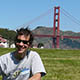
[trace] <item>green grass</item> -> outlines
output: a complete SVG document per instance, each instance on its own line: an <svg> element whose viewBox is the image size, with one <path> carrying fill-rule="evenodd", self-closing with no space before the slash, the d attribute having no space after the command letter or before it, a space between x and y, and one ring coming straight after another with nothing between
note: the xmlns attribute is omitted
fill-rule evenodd
<svg viewBox="0 0 80 80"><path fill-rule="evenodd" d="M60 50L46 49L44 50L40 49L36 49L36 50L40 55L42 59L47 72L47 75L46 76L41 79L43 80L80 80L80 50Z"/></svg>
<svg viewBox="0 0 80 80"><path fill-rule="evenodd" d="M43 77L42 80L80 80L80 50L61 50L47 49L31 49L37 51L41 57L43 62L46 69L47 74L45 74L47 75ZM8 49L10 48L6 49L0 48L0 55L7 53L14 50L15 49Z"/></svg>
<svg viewBox="0 0 80 80"><path fill-rule="evenodd" d="M0 48L0 56L4 54L12 51L16 49L10 48Z"/></svg>

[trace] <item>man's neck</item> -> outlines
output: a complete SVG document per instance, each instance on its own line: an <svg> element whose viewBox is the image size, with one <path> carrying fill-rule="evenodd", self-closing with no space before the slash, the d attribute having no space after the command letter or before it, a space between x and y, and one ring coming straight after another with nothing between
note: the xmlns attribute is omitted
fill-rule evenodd
<svg viewBox="0 0 80 80"><path fill-rule="evenodd" d="M14 55L16 59L21 60L25 57L26 53L19 54L18 55L17 50Z"/></svg>

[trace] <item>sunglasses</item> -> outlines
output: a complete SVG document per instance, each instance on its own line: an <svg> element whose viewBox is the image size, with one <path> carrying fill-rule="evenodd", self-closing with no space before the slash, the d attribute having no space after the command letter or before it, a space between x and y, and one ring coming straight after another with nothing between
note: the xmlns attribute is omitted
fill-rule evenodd
<svg viewBox="0 0 80 80"><path fill-rule="evenodd" d="M25 44L29 44L29 41L24 40L16 39L16 42L19 43L23 42Z"/></svg>

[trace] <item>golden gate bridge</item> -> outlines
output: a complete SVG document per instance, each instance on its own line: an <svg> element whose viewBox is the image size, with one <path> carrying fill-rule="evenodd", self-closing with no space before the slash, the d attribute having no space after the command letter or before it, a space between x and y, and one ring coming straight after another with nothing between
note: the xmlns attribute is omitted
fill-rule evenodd
<svg viewBox="0 0 80 80"><path fill-rule="evenodd" d="M46 34L36 34L34 35L35 37L52 37L53 41L52 42L54 43L52 45L53 45L53 48L59 48L60 45L59 45L59 41L61 37L63 39L64 38L80 39L80 36L66 36L66 35L60 35L60 6L54 7L54 18L53 18L53 34L50 35L46 35ZM45 13L39 16L29 22L26 24L27 25L31 24L36 21L48 14L48 13L50 13L51 10L49 10ZM77 23L78 25L80 25L79 21L77 19L64 10L65 10L63 9L64 12L63 13L64 13L64 15L73 17L73 18L71 18L73 22ZM66 12L68 15L65 14L64 12ZM76 19L74 20L74 19ZM74 19L73 18L74 18ZM76 20L76 21L75 20ZM25 25L25 24L24 25Z"/></svg>
<svg viewBox="0 0 80 80"><path fill-rule="evenodd" d="M53 39L53 48L59 48L59 39L62 38L67 38L80 39L80 36L64 36L66 35L62 36L64 35L60 36L60 7L58 6L59 7L54 7L54 20L53 24L54 22L53 27L53 34L51 35L46 35L42 34L44 35L38 35L36 34L33 36L38 37L52 37Z"/></svg>

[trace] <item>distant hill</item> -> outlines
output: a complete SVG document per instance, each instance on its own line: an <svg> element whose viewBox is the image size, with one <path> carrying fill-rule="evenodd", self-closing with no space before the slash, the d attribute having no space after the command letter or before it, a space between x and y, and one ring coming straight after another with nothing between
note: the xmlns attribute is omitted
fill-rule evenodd
<svg viewBox="0 0 80 80"><path fill-rule="evenodd" d="M70 39L66 38L62 39L60 37L60 48L63 49L80 49L80 39ZM37 45L39 44L37 43L43 43L45 48L52 48L52 40L54 39L47 37L43 38L39 37L35 37L34 43L32 44ZM53 34L53 28L46 27L40 26L37 27L37 28L33 30L33 33L36 34L45 34L48 35L46 34L50 35ZM60 35L74 36L80 36L80 33L78 33L70 31L60 31Z"/></svg>
<svg viewBox="0 0 80 80"><path fill-rule="evenodd" d="M61 39L60 37L60 49L80 49L80 39L69 39L65 38L67 39ZM5 39L9 40L9 42L11 45L14 41L14 38L16 34L17 33L13 30L6 29L0 28L0 35L2 35ZM43 43L45 48L52 48L52 43L53 39L48 37L43 38L39 37L35 37L33 44L33 45L37 46L39 43ZM33 30L31 31L35 34L41 34L52 35L53 33L53 28L43 26L39 26ZM78 33L70 31L61 31L60 29L60 35L74 36L80 36L80 33Z"/></svg>

